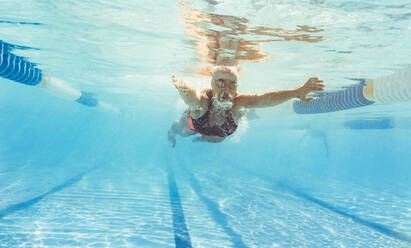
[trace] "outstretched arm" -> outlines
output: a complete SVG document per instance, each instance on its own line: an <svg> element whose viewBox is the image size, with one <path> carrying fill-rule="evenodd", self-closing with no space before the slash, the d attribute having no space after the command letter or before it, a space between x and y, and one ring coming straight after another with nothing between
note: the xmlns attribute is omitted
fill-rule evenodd
<svg viewBox="0 0 411 248"><path fill-rule="evenodd" d="M184 81L179 78L173 75L172 80L174 85L178 91L180 95L183 100L189 107L192 112L192 116L195 117L194 115L200 114L200 116L207 110L208 104L207 97L205 96L205 92L198 94L196 90L193 88L187 85Z"/></svg>
<svg viewBox="0 0 411 248"><path fill-rule="evenodd" d="M235 105L239 107L252 108L259 108L275 106L293 98L298 98L302 101L307 102L311 101L315 98L310 97L306 97L309 93L323 90L325 86L321 83L324 82L315 77L312 77L304 84L294 89L269 92L261 95L241 95L237 96L234 100Z"/></svg>

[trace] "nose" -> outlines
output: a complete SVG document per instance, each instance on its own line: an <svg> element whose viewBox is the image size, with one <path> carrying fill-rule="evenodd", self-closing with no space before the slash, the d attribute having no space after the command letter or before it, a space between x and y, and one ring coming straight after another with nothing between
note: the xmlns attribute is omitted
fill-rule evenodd
<svg viewBox="0 0 411 248"><path fill-rule="evenodd" d="M230 94L226 92L223 92L221 96L222 99L224 100L228 100L230 98Z"/></svg>

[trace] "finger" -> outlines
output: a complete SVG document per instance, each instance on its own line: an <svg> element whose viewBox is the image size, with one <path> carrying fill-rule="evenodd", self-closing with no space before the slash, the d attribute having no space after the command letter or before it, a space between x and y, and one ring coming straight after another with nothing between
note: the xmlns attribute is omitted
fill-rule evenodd
<svg viewBox="0 0 411 248"><path fill-rule="evenodd" d="M320 86L325 87L325 85L320 82L315 82L309 85L310 86Z"/></svg>
<svg viewBox="0 0 411 248"><path fill-rule="evenodd" d="M324 81L322 80L317 80L319 79L310 81L310 84L320 84Z"/></svg>
<svg viewBox="0 0 411 248"><path fill-rule="evenodd" d="M304 97L300 99L302 100L301 101L305 102L309 102L315 99L312 97Z"/></svg>
<svg viewBox="0 0 411 248"><path fill-rule="evenodd" d="M311 84L313 85L309 85L306 87L311 88L325 88L325 85L323 84Z"/></svg>
<svg viewBox="0 0 411 248"><path fill-rule="evenodd" d="M324 88L322 87L312 87L308 90L311 92L318 91L324 91Z"/></svg>
<svg viewBox="0 0 411 248"><path fill-rule="evenodd" d="M322 83L319 81L309 81L304 85L307 86L311 86L316 85Z"/></svg>
<svg viewBox="0 0 411 248"><path fill-rule="evenodd" d="M311 81L323 81L319 79L320 78L314 77L312 77L308 80Z"/></svg>
<svg viewBox="0 0 411 248"><path fill-rule="evenodd" d="M312 97L308 97L307 99L307 97L303 100L306 102L310 102L314 100L314 98Z"/></svg>
<svg viewBox="0 0 411 248"><path fill-rule="evenodd" d="M310 90L313 91L322 91L325 89L322 87L310 87Z"/></svg>

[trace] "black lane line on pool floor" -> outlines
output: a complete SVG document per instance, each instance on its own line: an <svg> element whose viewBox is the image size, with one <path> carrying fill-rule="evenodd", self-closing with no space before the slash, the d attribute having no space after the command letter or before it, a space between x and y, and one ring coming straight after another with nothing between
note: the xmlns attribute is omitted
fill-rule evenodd
<svg viewBox="0 0 411 248"><path fill-rule="evenodd" d="M0 219L1 219L17 211L23 210L28 208L42 200L46 197L64 189L65 188L74 184L78 182L86 175L90 173L100 167L101 166L96 166L84 172L83 172L56 186L50 190L38 196L33 198L26 201L15 204L13 204L1 210L0 211Z"/></svg>
<svg viewBox="0 0 411 248"><path fill-rule="evenodd" d="M269 183L276 189L281 188L287 191L300 198L315 204L339 215L348 218L357 223L370 228L378 232L396 239L406 242L411 243L411 237L406 234L395 231L389 227L382 224L377 223L366 220L353 214L348 213L341 208L316 198L300 190L295 189L286 183L279 181L275 182L272 178L254 172L244 168L240 168L240 169L261 179Z"/></svg>
<svg viewBox="0 0 411 248"><path fill-rule="evenodd" d="M243 243L241 235L235 232L228 224L228 216L220 211L218 204L203 194L200 186L199 185L197 180L193 174L184 167L185 166L180 165L189 177L191 187L199 198L207 208L211 214L211 216L215 223L221 226L221 227L230 238L233 243L234 247L243 248L249 247Z"/></svg>
<svg viewBox="0 0 411 248"><path fill-rule="evenodd" d="M170 205L172 212L173 228L174 232L175 246L177 248L190 248L192 247L190 238L188 230L186 226L184 213L183 210L179 194L172 167L170 164L167 168L169 192Z"/></svg>

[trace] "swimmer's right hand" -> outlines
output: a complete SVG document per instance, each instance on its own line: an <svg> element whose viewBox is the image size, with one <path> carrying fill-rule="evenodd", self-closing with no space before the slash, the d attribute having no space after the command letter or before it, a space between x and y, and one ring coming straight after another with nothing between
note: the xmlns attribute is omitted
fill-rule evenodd
<svg viewBox="0 0 411 248"><path fill-rule="evenodd" d="M182 79L179 78L174 75L173 74L172 79L173 83L175 87L179 90L183 90L183 91L188 89L188 86L184 83Z"/></svg>

